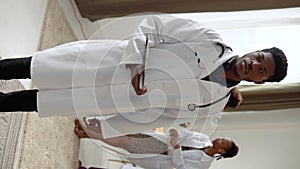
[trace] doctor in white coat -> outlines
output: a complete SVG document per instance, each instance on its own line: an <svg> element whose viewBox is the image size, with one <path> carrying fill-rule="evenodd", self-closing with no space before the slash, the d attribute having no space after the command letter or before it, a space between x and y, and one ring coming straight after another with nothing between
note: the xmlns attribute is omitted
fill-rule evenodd
<svg viewBox="0 0 300 169"><path fill-rule="evenodd" d="M218 138L211 141L207 135L196 132L190 132L182 128L177 131L174 129L170 129L169 134L156 132L152 130L142 132L142 137L133 135L123 136L108 139L104 139L101 134L101 130L98 128L94 128L93 124L98 124L92 119L88 125L86 122L86 127L80 125L78 120L74 131L79 138L91 138L100 140L110 145L121 148L129 152L129 153L126 157L132 162L146 169L170 169L174 168L179 169L208 169L216 157L216 159L225 158L230 158L236 156L239 150L238 146L230 139L226 138ZM161 143L166 145L166 149L159 151L162 153L154 153L152 149L157 149ZM147 136L154 138L157 142L152 143L146 140ZM137 140L131 137L138 137L138 142ZM83 130L87 133L82 133Z"/></svg>
<svg viewBox="0 0 300 169"><path fill-rule="evenodd" d="M31 78L38 88L38 91L4 93L0 94L1 111L37 111L40 117L57 116L75 116L79 117L96 116L108 116L107 123L101 123L104 134L115 133L110 136L126 134L135 130L142 131L156 127L167 127L187 122L192 123L201 116L214 115L222 111L228 100L230 90L242 80L252 81L258 83L262 83L266 81L280 81L285 77L287 65L285 56L280 49L267 49L247 54L242 57L235 56L231 50L214 31L190 20L182 19L166 15L148 15L139 25L135 33L126 40L119 41L115 40L90 40L73 42L35 53L29 61L15 66L19 69L23 66L27 66L26 71L14 71L9 72L8 66L13 66L16 60L0 60L0 79L25 78ZM139 80L144 73L145 77L145 86L139 87ZM121 131L125 126L135 126L130 130ZM19 74L27 73L23 76L13 76L15 72ZM145 66L146 73L138 68ZM24 109L28 104L29 108ZM144 46L148 46L147 51Z"/></svg>
<svg viewBox="0 0 300 169"><path fill-rule="evenodd" d="M169 16L158 16L154 15L146 17L138 27L136 33L127 40L119 41L107 40L85 41L74 42L36 53L32 60L31 72L32 80L39 87L38 100L38 108L39 116L44 117L56 115L70 115L85 116L108 115L149 110L152 113L158 109L161 114L165 108L188 111L192 114L197 114L198 110L191 111L187 109L190 103L197 104L206 104L225 96L231 89L216 83L201 79L207 76L220 65L233 56L229 48L222 50L226 46L215 32L191 21ZM142 95L137 95L131 83L132 78L136 73L131 74L130 67L135 71L134 67L144 63L146 36L150 45L149 54L146 61L146 68L145 81L148 91ZM208 106L199 111L207 113L212 108ZM227 101L223 99L220 104L221 110ZM211 111L219 112L219 108ZM224 44L220 47L217 43ZM198 64L198 58L202 59ZM182 113L178 111L177 116ZM138 94L142 93L137 89ZM182 112L184 117L186 112ZM223 55L219 57L222 51ZM224 78L222 82L226 83Z"/></svg>

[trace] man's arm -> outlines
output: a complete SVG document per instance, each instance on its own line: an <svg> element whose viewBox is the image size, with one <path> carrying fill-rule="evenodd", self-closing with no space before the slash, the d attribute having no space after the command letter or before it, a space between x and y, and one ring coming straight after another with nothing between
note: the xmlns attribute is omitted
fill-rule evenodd
<svg viewBox="0 0 300 169"><path fill-rule="evenodd" d="M150 15L146 16L144 20L140 23L134 33L130 38L125 52L121 62L121 64L142 64L146 43L146 36L154 47L158 44L164 43L166 44L188 42L201 42L222 41L220 37L216 32L212 30L207 28L199 23L188 19L184 19L169 15L163 14L165 15Z"/></svg>
<svg viewBox="0 0 300 169"><path fill-rule="evenodd" d="M133 36L129 39L128 44L120 64L121 68L126 67L131 69L131 73L137 73L132 75L132 84L137 94L140 95L146 93L146 88L137 89L139 88L135 87L140 85L135 82L138 82L139 77L144 73L142 72L136 72L136 66L129 66L132 65L141 65L145 62L144 60L146 41L147 38L152 47L154 47L159 44L165 44L191 42L196 42L205 43L213 41L221 41L221 39L217 33L212 30L207 28L200 24L191 20L179 18L175 17L171 15L149 15L139 24Z"/></svg>

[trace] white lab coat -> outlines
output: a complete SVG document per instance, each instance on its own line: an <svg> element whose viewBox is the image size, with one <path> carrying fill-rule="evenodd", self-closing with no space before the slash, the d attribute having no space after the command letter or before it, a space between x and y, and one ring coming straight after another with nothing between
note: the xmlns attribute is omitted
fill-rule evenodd
<svg viewBox="0 0 300 169"><path fill-rule="evenodd" d="M129 154L127 158L134 163L146 169L170 169L174 168L179 169L208 169L214 159L213 157L209 156L202 151L201 150L197 150L181 151L181 149L171 150L171 151L168 155L146 154ZM179 136L177 140L180 145L183 146L198 148L204 148L212 145L212 144L208 136L200 133L194 132L189 132L184 129L178 130ZM164 134L151 131L144 132L145 133L169 145L169 138L168 134Z"/></svg>
<svg viewBox="0 0 300 169"><path fill-rule="evenodd" d="M224 108L227 98L211 106L193 111L186 109L190 103L201 104L210 103L226 95L230 89L216 83L202 80L220 65L233 56L231 50L226 50L220 59L221 48L216 43L224 44L218 34L193 21L167 16L150 15L145 18L138 27L135 34L128 40L119 41L113 40L94 40L74 42L36 53L33 57L31 69L33 82L37 85L40 91L38 95L38 111L40 117L55 116L85 116L116 115L107 123L102 123L104 134L115 130L114 124L125 127L129 123L135 126L140 124L144 127L121 132L117 131L112 133L127 134L138 131L143 131L171 123L189 120L195 120L198 114L212 114L220 112ZM131 85L131 72L125 68L125 64L142 64L146 39L146 33L152 45L147 62L145 83L148 88L147 94L140 96L136 95ZM197 61L199 56L201 60L200 65ZM118 136L116 134L110 136Z"/></svg>

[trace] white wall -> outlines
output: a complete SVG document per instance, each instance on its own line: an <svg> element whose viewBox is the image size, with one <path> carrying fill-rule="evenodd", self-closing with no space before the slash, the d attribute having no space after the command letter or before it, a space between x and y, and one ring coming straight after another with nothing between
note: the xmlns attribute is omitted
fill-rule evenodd
<svg viewBox="0 0 300 169"><path fill-rule="evenodd" d="M47 0L8 0L1 0L0 11L0 19L1 23L0 32L0 44L1 48L0 52L0 56L5 57L14 57L32 55L37 49L39 40L46 7Z"/></svg>
<svg viewBox="0 0 300 169"><path fill-rule="evenodd" d="M43 22L47 4L47 0L1 0L0 11L0 20L1 24L0 31L0 47L1 45L0 56L3 58L13 58L18 57L31 56L36 51L37 51ZM31 81L29 80L20 80L25 88L29 88Z"/></svg>
<svg viewBox="0 0 300 169"><path fill-rule="evenodd" d="M236 168L251 169L282 169L284 168L295 169L299 168L299 162L297 153L300 149L299 138L300 140L300 109L290 109L286 110L282 110L259 112L236 112L224 114L218 129L212 137L228 137L234 139L240 148L240 151L237 157L233 159L225 159L213 163L211 169L232 169Z"/></svg>

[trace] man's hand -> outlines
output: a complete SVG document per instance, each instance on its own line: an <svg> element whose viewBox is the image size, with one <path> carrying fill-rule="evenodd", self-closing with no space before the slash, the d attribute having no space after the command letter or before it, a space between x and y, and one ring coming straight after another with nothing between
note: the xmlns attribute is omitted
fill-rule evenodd
<svg viewBox="0 0 300 169"><path fill-rule="evenodd" d="M140 88L140 77L141 79L143 75L144 77L144 65L129 65L129 66L131 70L132 79L131 83L137 95L142 95L146 93L147 91L147 86L142 86L144 87Z"/></svg>
<svg viewBox="0 0 300 169"><path fill-rule="evenodd" d="M234 88L233 88L232 92L231 92L233 97L237 100L235 108L237 107L242 103L243 99L243 98L240 92L239 93L239 89L236 87Z"/></svg>
<svg viewBox="0 0 300 169"><path fill-rule="evenodd" d="M231 90L231 94L227 104L226 105L224 109L224 110L229 107L233 108L237 108L241 103L243 100L243 98L237 87L236 87Z"/></svg>

